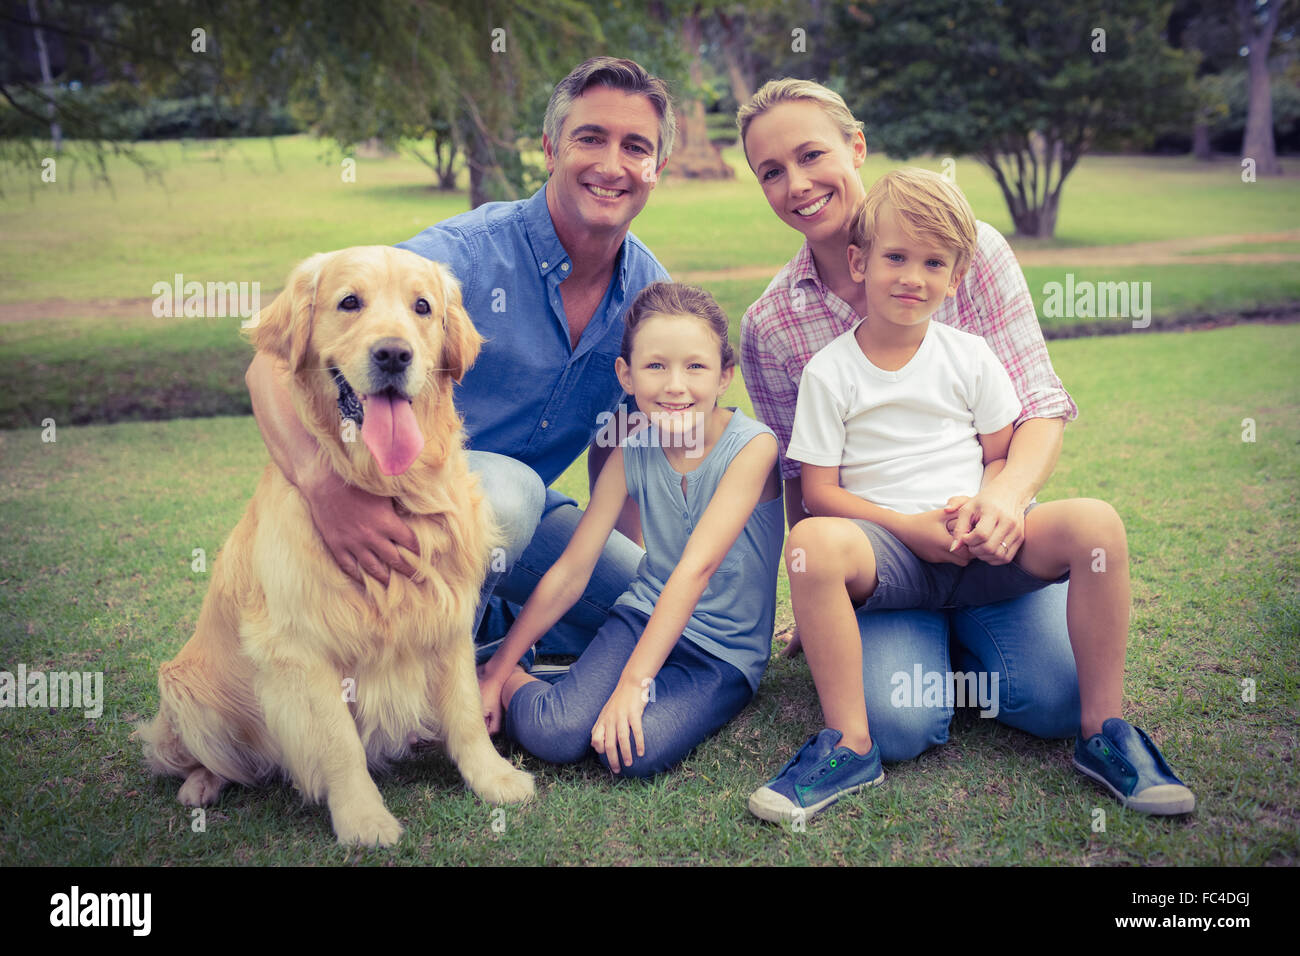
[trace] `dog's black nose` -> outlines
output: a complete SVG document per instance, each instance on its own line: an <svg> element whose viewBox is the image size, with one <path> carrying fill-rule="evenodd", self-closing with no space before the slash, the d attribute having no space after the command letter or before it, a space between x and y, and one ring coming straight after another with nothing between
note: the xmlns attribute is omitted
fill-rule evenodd
<svg viewBox="0 0 1300 956"><path fill-rule="evenodd" d="M413 355L411 346L407 341L396 337L388 337L375 342L371 348L371 356L377 367L384 372L393 373L401 373L409 366Z"/></svg>

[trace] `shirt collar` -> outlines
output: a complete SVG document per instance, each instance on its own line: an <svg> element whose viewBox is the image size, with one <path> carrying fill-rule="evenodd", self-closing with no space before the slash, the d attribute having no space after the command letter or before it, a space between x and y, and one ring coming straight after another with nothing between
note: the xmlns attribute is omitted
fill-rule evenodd
<svg viewBox="0 0 1300 956"><path fill-rule="evenodd" d="M803 245L792 261L789 277L789 288L792 292L802 281L811 281L818 290L824 293L826 288L817 270L814 257L809 243L806 239Z"/></svg>
<svg viewBox="0 0 1300 956"><path fill-rule="evenodd" d="M546 184L545 184L523 205L523 220L538 271L543 277L558 270L562 280L568 276L572 268L570 256L561 243L555 230L546 199ZM615 274L620 291L626 296L630 231L625 237L619 251Z"/></svg>
<svg viewBox="0 0 1300 956"><path fill-rule="evenodd" d="M548 208L546 197L546 185L545 184L523 205L523 220L538 271L543 276L564 266L571 268L568 255L557 236ZM567 267L563 274L569 273Z"/></svg>

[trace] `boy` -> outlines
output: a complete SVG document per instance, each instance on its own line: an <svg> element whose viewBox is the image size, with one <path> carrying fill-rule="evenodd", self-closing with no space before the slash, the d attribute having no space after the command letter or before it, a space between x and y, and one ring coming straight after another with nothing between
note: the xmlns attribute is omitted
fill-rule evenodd
<svg viewBox="0 0 1300 956"><path fill-rule="evenodd" d="M999 602L1068 578L1067 623L1079 677L1081 725L1073 763L1129 808L1153 814L1188 813L1195 807L1192 792L1172 773L1150 738L1120 718L1130 599L1125 530L1113 507L1083 498L1030 506L1021 540L1003 540L997 564L972 560L964 544L974 529L956 527L954 512L1004 465L1015 421L1021 409L1009 377L982 338L929 320L959 286L976 243L975 219L961 192L936 173L903 169L883 176L868 193L853 222L849 256L851 278L865 286L867 317L814 356L803 372L788 457L801 462L806 519L792 528L786 548L793 610L827 723L748 804L757 817L775 821L811 816L850 792L884 781L880 758L870 736L863 690L862 651L854 608L947 608Z"/></svg>

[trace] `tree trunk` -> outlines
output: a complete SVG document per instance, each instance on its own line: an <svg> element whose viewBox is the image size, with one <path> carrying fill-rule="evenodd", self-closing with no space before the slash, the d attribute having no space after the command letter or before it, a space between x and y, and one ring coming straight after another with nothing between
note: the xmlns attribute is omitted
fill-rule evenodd
<svg viewBox="0 0 1300 956"><path fill-rule="evenodd" d="M1015 227L1015 236L1022 238L1042 239L1053 237L1057 220L1061 182L1073 167L1077 156L1062 156L1063 144L1059 141L1050 144L1039 134L1032 132L1026 136L1025 149L1003 153L991 152L978 154L976 158L991 171L1006 203ZM1049 155L1060 162L1061 173L1056 189L1050 189L1045 177L1050 177L1050 163L1044 171L1034 163L1035 156L1043 158ZM1045 178L1039 183L1040 174Z"/></svg>
<svg viewBox="0 0 1300 956"><path fill-rule="evenodd" d="M1268 66L1268 55L1280 12L1281 0L1272 0L1268 8L1266 22L1261 25L1253 19L1253 0L1237 0L1238 16L1243 42L1248 46L1249 92L1247 119L1242 148L1242 158L1254 160L1256 176L1278 176L1283 173L1277 160L1273 132L1270 76Z"/></svg>
<svg viewBox="0 0 1300 956"><path fill-rule="evenodd" d="M1209 125L1203 120L1199 120L1194 123L1192 151L1195 158L1202 161L1211 161L1213 157L1209 133Z"/></svg>
<svg viewBox="0 0 1300 956"><path fill-rule="evenodd" d="M439 183L438 188L444 191L453 191L456 187L456 181L454 165L457 152L455 140L452 136L435 131L434 136L434 152L435 168Z"/></svg>
<svg viewBox="0 0 1300 956"><path fill-rule="evenodd" d="M754 90L753 80L746 66L743 32L735 17L728 15L720 8L717 13L721 30L721 45L724 59L733 96L739 106L743 106L752 97Z"/></svg>
<svg viewBox="0 0 1300 956"><path fill-rule="evenodd" d="M474 117L464 118L463 150L470 175L470 209L475 208L488 202L517 199L516 191L502 165L502 150L514 141L513 129L507 121L498 118L499 129L488 130L481 127Z"/></svg>
<svg viewBox="0 0 1300 956"><path fill-rule="evenodd" d="M1041 206L1012 209L1012 217L1016 228L1015 235L1022 238L1048 239L1053 237L1057 218L1058 202L1054 197L1049 197Z"/></svg>
<svg viewBox="0 0 1300 956"><path fill-rule="evenodd" d="M721 179L734 177L734 170L723 160L720 152L710 143L703 103L697 99L683 102L678 110L679 142L672 155L673 170L678 174L690 178ZM684 47L692 53L689 76L693 88L698 90L703 84L703 70L700 52L702 36L698 5L684 20L682 31Z"/></svg>
<svg viewBox="0 0 1300 956"><path fill-rule="evenodd" d="M55 91L50 67L50 63L43 30L41 29L36 0L28 0L28 9L32 24L42 77L42 82L46 95L52 97ZM62 132L60 124L55 119L55 107L52 101L47 104L47 114L50 119L51 136L53 143L53 149L56 154L61 153Z"/></svg>
<svg viewBox="0 0 1300 956"><path fill-rule="evenodd" d="M471 210L493 200L488 189L496 159L480 133L470 136L466 149L466 163L469 170L469 201Z"/></svg>

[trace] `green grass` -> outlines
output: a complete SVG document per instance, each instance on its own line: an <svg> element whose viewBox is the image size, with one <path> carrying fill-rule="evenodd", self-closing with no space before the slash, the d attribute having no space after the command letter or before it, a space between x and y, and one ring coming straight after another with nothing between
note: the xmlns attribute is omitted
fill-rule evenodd
<svg viewBox="0 0 1300 956"><path fill-rule="evenodd" d="M158 165L161 186L122 160L109 160L112 191L92 181L87 170L60 169L57 182L46 185L28 171L1 166L0 271L8 280L0 290L0 303L66 299L150 297L153 284L179 273L198 281L258 281L267 291L279 288L290 267L310 253L359 244L394 243L466 208L465 194L432 191L427 169L408 157L356 160L356 182L343 182L341 155L325 144L300 135L261 141L140 143L140 152ZM1088 156L1067 181L1055 240L1017 243L1018 248L1085 246L1293 229L1300 219L1300 190L1290 178L1241 183L1239 168L1229 161L1204 164L1181 158ZM738 174L727 182L685 181L666 176L634 227L670 271L781 265L799 246L799 237L774 217L737 147L723 152ZM972 159L960 158L955 173L978 215L1008 235L1013 229L1005 205L990 175ZM862 168L867 183L899 164L873 153ZM915 162L939 170L942 158L926 157ZM1295 274L1294 266L1276 264L1278 274Z"/></svg>
<svg viewBox="0 0 1300 956"><path fill-rule="evenodd" d="M1082 409L1044 499L1090 494L1113 502L1128 523L1135 605L1126 684L1130 715L1150 730L1197 793L1200 805L1191 818L1158 820L1124 812L1070 768L1068 743L1038 740L988 721L959 716L948 744L889 769L885 787L850 799L800 833L763 824L747 815L745 800L820 722L806 664L774 660L754 703L675 771L651 782L612 781L592 764L556 769L512 750L511 757L538 775L538 799L498 815L466 791L449 762L436 751L405 762L379 785L390 808L408 829L400 845L388 852L336 848L324 808L303 806L292 788L230 789L207 815L206 833L193 832L190 812L175 801L177 781L148 778L129 727L156 707L156 671L191 634L209 575L191 572L192 549L204 548L210 561L247 503L267 454L249 417L58 428L56 442L43 444L38 426L0 433L0 577L2 666L104 671L105 712L93 725L70 711L0 709L0 863L109 865L403 863L657 864L674 863L973 863L1283 865L1300 863L1297 670L1300 648L1298 464L1300 343L1292 326L1253 326L1193 333L1143 333L1051 343L1052 360ZM1105 833L1090 831L1094 807L1108 814ZM1240 700L1245 677L1256 681L1256 701ZM582 478L572 470L562 486L580 494ZM1245 418L1255 421L1255 442L1241 441ZM782 595L779 618L789 620L788 598Z"/></svg>
<svg viewBox="0 0 1300 956"><path fill-rule="evenodd" d="M1180 316L1229 315L1260 309L1273 308L1294 313L1300 296L1300 263L1285 265L1206 265L1198 268L1173 265L1149 265L1125 267L1070 267L1026 266L1023 270L1043 328L1055 332L1068 332L1081 326L1094 325L1117 331L1132 330L1133 317L1090 319L1064 314L1050 315L1047 308L1050 297L1047 287L1049 283L1058 283L1064 291L1067 274L1072 274L1076 290L1081 282L1127 284L1138 283L1142 301L1149 304L1153 319L1169 319Z"/></svg>
<svg viewBox="0 0 1300 956"><path fill-rule="evenodd" d="M129 319L58 319L0 324L0 367L8 381L26 384L0 393L0 428L21 428L51 417L61 424L67 424L251 413L251 404L243 376L254 352L239 336L239 319L159 319L149 316Z"/></svg>
<svg viewBox="0 0 1300 956"><path fill-rule="evenodd" d="M6 379L25 386L0 392L0 428L25 428L50 417L61 424L163 419L252 412L243 376L253 352L239 336L239 319L156 318L149 314L107 321L93 317L0 323L0 367ZM1132 317L1102 319L1049 315L1045 309L1048 282L1065 283L1067 270L1076 282L1149 282L1153 328L1189 315L1228 314L1263 308L1286 308L1300 293L1300 278L1267 265L1194 269L1176 266L1063 269L1031 266L1024 270L1043 327L1049 335L1070 335L1085 327L1132 334ZM769 279L716 280L707 284L731 320L730 338L737 345L742 314L763 292Z"/></svg>
<svg viewBox="0 0 1300 956"><path fill-rule="evenodd" d="M264 302L281 286L291 266L311 252L357 244L397 242L465 208L465 194L432 191L425 167L406 157L356 160L356 182L343 182L341 153L301 135L268 140L146 143L139 150L157 165L162 182L151 180L123 160L111 160L112 191L93 181L85 168L61 166L57 183L47 185L12 167L0 167L5 202L0 208L0 304L38 303L25 311L40 316L45 300L67 300L69 316L0 324L0 366L8 380L25 383L0 395L0 428L22 428L51 417L63 424L246 413L251 407L241 379L250 355L233 319L154 319L147 305L155 282L171 283L178 272L191 282L260 282ZM1242 185L1232 163L1203 164L1177 159L1087 156L1067 185L1057 240L1016 243L1024 250L1288 229L1300 220L1300 192L1289 178ZM773 217L738 148L724 152L739 174L733 182L707 183L665 178L634 227L672 272L757 269L757 276L716 277L704 282L731 318L733 341L738 341L740 317L799 245L799 237ZM1187 315L1290 307L1300 300L1300 271L1291 263L1236 265L1199 263L1191 256L1187 265L1108 267L1026 266L1026 278L1046 330L1063 335L1081 325L1131 329L1131 318L1096 320L1044 315L1045 286L1073 273L1077 282L1150 282L1156 325ZM988 174L972 160L960 159L955 171L980 215L1005 232L1011 229L1001 197ZM135 299L141 304L125 316L118 307L105 319L95 300ZM896 163L872 154L862 170L868 183ZM938 170L939 157L918 161Z"/></svg>

